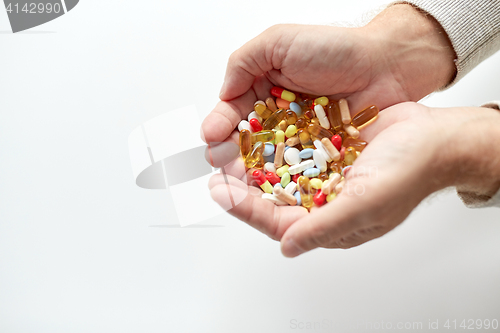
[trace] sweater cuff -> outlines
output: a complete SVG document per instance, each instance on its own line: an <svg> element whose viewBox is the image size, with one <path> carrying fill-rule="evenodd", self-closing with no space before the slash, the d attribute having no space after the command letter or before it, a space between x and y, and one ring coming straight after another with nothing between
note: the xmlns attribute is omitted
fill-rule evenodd
<svg viewBox="0 0 500 333"><path fill-rule="evenodd" d="M498 0L482 1L460 0L406 0L393 2L392 4L403 3L410 4L428 13L436 19L441 25L447 34L451 42L457 56L456 64L457 68L457 74L455 78L447 87L451 86L457 82L480 63L500 49L500 3Z"/></svg>
<svg viewBox="0 0 500 333"><path fill-rule="evenodd" d="M483 195L478 194L473 192L467 192L457 191L457 193L460 198L468 208L500 207L500 188L497 193L491 197ZM500 101L494 101L489 103L482 105L482 107L492 108L500 111Z"/></svg>

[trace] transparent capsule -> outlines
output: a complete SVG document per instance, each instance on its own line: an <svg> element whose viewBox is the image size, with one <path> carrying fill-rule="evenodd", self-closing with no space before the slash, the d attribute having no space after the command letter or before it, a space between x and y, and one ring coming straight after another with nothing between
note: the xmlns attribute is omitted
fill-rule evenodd
<svg viewBox="0 0 500 333"><path fill-rule="evenodd" d="M344 141L348 138L348 136L346 132L342 130L338 130L340 131L336 131L336 134L340 136L341 140Z"/></svg>
<svg viewBox="0 0 500 333"><path fill-rule="evenodd" d="M333 135L333 133L317 124L310 123L307 127L307 131L312 135L319 139L327 138L331 138Z"/></svg>
<svg viewBox="0 0 500 333"><path fill-rule="evenodd" d="M278 109L274 100L272 97L268 97L265 101L265 103L267 106L267 108L274 112L275 111L279 110Z"/></svg>
<svg viewBox="0 0 500 333"><path fill-rule="evenodd" d="M356 114L352 119L351 124L355 127L359 127L367 123L373 119L378 115L379 111L378 107L374 105L373 105Z"/></svg>
<svg viewBox="0 0 500 333"><path fill-rule="evenodd" d="M321 174L317 177L323 182L329 179L329 176L324 172L325 173L319 173Z"/></svg>
<svg viewBox="0 0 500 333"><path fill-rule="evenodd" d="M342 162L334 162L330 164L330 170L335 173L339 173L340 174L342 172L343 166Z"/></svg>
<svg viewBox="0 0 500 333"><path fill-rule="evenodd" d="M285 109L278 109L278 110L265 120L262 126L264 130L270 130L274 128L286 117L286 113Z"/></svg>
<svg viewBox="0 0 500 333"><path fill-rule="evenodd" d="M345 147L352 147L356 149L356 151L360 152L364 150L368 143L365 141L359 139L355 139L351 137L349 137L345 139L342 144Z"/></svg>
<svg viewBox="0 0 500 333"><path fill-rule="evenodd" d="M314 118L315 116L315 114L313 110L309 109L305 111L304 112L304 117L309 120Z"/></svg>
<svg viewBox="0 0 500 333"><path fill-rule="evenodd" d="M298 118L296 113L293 111L289 110L286 112L287 120L287 124L290 125L294 125L296 123L297 119Z"/></svg>
<svg viewBox="0 0 500 333"><path fill-rule="evenodd" d="M300 129L301 128L305 128L307 125L307 121L303 118L298 118L295 124L296 128Z"/></svg>
<svg viewBox="0 0 500 333"><path fill-rule="evenodd" d="M329 121L332 129L337 132L343 130L343 125L342 119L340 114L340 110L337 102L336 101L332 101L327 105L326 110L326 114Z"/></svg>
<svg viewBox="0 0 500 333"><path fill-rule="evenodd" d="M304 129L302 128L298 130L298 137L303 148L314 148L314 146L313 142L310 137L310 134Z"/></svg>
<svg viewBox="0 0 500 333"><path fill-rule="evenodd" d="M285 131L288 125L286 120L282 120L278 125L276 128L281 130L284 131Z"/></svg>
<svg viewBox="0 0 500 333"><path fill-rule="evenodd" d="M253 147L251 152L247 155L244 162L246 167L248 168L252 168L257 167L258 164L262 164L263 167L264 162L262 154L264 150L264 145L261 141L257 141Z"/></svg>
<svg viewBox="0 0 500 333"><path fill-rule="evenodd" d="M357 157L356 150L352 147L347 147L345 151L344 159L344 163L346 166L351 165L353 164Z"/></svg>
<svg viewBox="0 0 500 333"><path fill-rule="evenodd" d="M265 103L261 101L257 101L254 105L254 109L259 116L264 119L266 119L270 117L273 113L274 112L269 109L268 109Z"/></svg>
<svg viewBox="0 0 500 333"><path fill-rule="evenodd" d="M243 129L240 133L239 140L241 155L244 159L247 156L251 149L251 133L247 129Z"/></svg>
<svg viewBox="0 0 500 333"><path fill-rule="evenodd" d="M269 130L264 130L266 131L263 131L251 134L251 135L252 144L255 144L257 142L268 142L273 140L275 136L275 134L273 131Z"/></svg>
<svg viewBox="0 0 500 333"><path fill-rule="evenodd" d="M298 179L298 187L300 194L302 205L303 206L308 209L313 205L313 196L311 192L311 188L309 178L305 176L300 176Z"/></svg>

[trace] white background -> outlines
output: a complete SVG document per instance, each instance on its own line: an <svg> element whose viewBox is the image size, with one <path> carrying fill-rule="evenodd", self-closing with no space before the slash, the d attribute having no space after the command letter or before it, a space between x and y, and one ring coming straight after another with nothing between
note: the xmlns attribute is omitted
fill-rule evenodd
<svg viewBox="0 0 500 333"><path fill-rule="evenodd" d="M11 35L6 13L0 9L0 277L0 332L314 332L294 327L292 323L325 322L337 325L360 324L356 332L369 332L362 323L424 322L439 320L442 329L445 319L500 319L500 209L468 210L451 190L424 201L401 226L380 239L350 250L317 250L293 260L282 257L277 243L226 214L205 222L223 227L171 228L157 226L177 223L168 192L136 188L129 163L127 140L129 133L143 122L175 108L194 103L205 117L217 101L228 56L238 47L273 24L286 22L323 24L358 19L383 1L182 1L107 1L85 0L65 16L24 33ZM436 106L476 105L499 98L500 53L495 54L453 88L425 99L424 104ZM172 126L189 126L188 118L172 119Z"/></svg>

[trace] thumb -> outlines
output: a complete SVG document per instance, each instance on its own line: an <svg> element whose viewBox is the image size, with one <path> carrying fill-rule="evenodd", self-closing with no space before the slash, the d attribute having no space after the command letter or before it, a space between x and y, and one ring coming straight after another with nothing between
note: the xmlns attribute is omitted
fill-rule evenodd
<svg viewBox="0 0 500 333"><path fill-rule="evenodd" d="M220 94L220 98L225 101L233 99L243 94L250 89L256 77L264 74L274 69L279 69L286 52L276 52L280 47L279 45L283 44L283 38L288 39L291 35L285 33L284 27L280 26L273 26L245 44L239 49L234 52L229 58L224 81Z"/></svg>

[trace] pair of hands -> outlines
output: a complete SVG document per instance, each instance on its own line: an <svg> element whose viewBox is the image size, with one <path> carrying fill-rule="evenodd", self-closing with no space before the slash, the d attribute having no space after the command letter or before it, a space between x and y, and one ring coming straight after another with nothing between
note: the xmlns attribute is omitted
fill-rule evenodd
<svg viewBox="0 0 500 333"><path fill-rule="evenodd" d="M221 100L202 125L202 137L207 143L222 142L238 142L237 124L252 110L254 101L269 98L271 86L280 86L290 90L338 99L346 97L353 113L373 104L383 109L377 120L361 131L362 139L370 143L356 161L348 175L344 189L336 199L320 208L312 209L309 214L304 207L276 206L260 197L262 193L259 188L248 187L238 167L226 167L227 175L213 176L209 185L213 199L224 207L228 206L228 186L233 196L245 198L228 212L276 240L281 241L283 255L293 257L317 247L346 248L356 246L384 234L402 222L426 195L455 183L459 176L448 167L457 161L458 152L447 151L458 127L476 116L476 112L469 109L453 110L436 110L412 102L449 83L455 74L453 49L434 21L424 16L408 4L389 7L364 28L344 28L320 26L281 25L270 28L231 55L220 96ZM406 20L414 22L415 29L408 27Z"/></svg>

